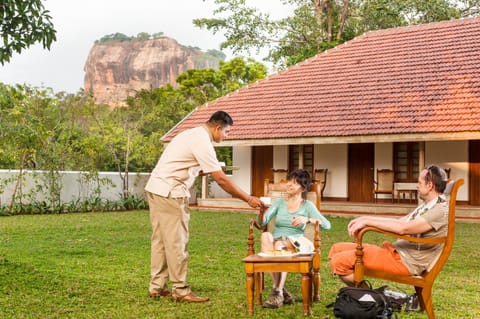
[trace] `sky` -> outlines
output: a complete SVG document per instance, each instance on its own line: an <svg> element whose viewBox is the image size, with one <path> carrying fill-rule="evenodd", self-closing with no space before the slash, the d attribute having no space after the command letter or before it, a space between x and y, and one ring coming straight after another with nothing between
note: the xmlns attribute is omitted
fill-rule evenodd
<svg viewBox="0 0 480 319"><path fill-rule="evenodd" d="M182 45L198 47L205 51L209 49L219 49L219 44L223 41L223 36L194 26L192 20L198 18L208 18L213 17L214 4L212 0L81 0L43 0L44 7L50 12L54 26L57 31L57 41L52 44L50 50L45 49L39 44L34 45L13 56L10 62L0 65L0 82L7 84L26 84L37 87L52 88L55 92L64 91L70 93L76 93L83 86L84 72L83 68L94 42L106 35L117 33L122 33L128 36L135 36L142 31L151 34L159 32L178 41ZM291 9L282 4L282 0L249 0L248 3L277 18L291 14ZM230 51L222 50L227 56L227 60L233 57ZM252 56L259 62L264 57L260 55Z"/></svg>

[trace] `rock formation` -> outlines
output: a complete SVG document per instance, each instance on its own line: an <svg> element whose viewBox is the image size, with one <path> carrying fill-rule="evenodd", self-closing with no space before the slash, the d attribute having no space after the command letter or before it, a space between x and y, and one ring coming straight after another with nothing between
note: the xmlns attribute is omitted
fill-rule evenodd
<svg viewBox="0 0 480 319"><path fill-rule="evenodd" d="M200 50L183 46L173 39L166 37L155 39L123 41L114 41L95 44L90 51L84 69L85 73L84 84L84 90L94 96L96 103L107 104L111 106L122 105L127 97L142 89L157 88L166 84L177 85L175 81L178 75L191 68L218 68L219 59L205 53Z"/></svg>

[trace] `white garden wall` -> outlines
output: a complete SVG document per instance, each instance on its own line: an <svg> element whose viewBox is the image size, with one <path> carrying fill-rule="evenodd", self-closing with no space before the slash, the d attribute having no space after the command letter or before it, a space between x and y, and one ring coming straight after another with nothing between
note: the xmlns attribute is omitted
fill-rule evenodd
<svg viewBox="0 0 480 319"><path fill-rule="evenodd" d="M88 172L68 171L59 171L59 176L61 183L60 198L63 203L79 200L83 200L94 197L99 197L103 199L116 200L121 199L122 189L122 182L118 172L98 172L98 178L89 178ZM44 171L24 171L24 178L22 182L22 192L27 200L32 201L41 201L49 199L49 189L47 176L48 172ZM6 205L10 204L19 172L18 170L0 170L0 205ZM143 196L144 192L144 187L151 173L129 173L129 188L130 194L137 196Z"/></svg>

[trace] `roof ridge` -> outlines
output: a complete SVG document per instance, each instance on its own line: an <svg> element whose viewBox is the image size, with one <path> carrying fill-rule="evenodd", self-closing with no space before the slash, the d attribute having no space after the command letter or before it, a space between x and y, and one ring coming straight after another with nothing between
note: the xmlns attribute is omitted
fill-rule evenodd
<svg viewBox="0 0 480 319"><path fill-rule="evenodd" d="M465 17L467 18L451 19L447 20L437 21L426 23L414 24L403 26L389 28L385 29L373 30L368 31L359 36L372 35L388 33L398 33L409 32L415 30L419 30L436 29L440 26L444 25L445 26L464 24L473 20L478 20L480 23L480 17Z"/></svg>

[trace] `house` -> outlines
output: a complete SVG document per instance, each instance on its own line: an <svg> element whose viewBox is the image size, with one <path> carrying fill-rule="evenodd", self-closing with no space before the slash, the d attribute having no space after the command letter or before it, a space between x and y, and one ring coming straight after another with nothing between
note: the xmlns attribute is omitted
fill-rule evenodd
<svg viewBox="0 0 480 319"><path fill-rule="evenodd" d="M301 167L312 171L316 168L328 168L328 180L324 194L324 201L373 202L372 192L376 169L388 168L395 170L395 183L415 183L420 169L431 162L450 169L450 179L464 178L465 182L458 195L459 203L478 207L478 217L480 210L480 18L469 18L369 32L251 85L197 108L163 137L163 141L169 142L179 131L202 124L214 111L224 110L232 116L234 125L228 139L221 146L232 146L234 165L240 167L231 178L248 192L263 196L263 180L271 175L271 168L291 169Z"/></svg>

